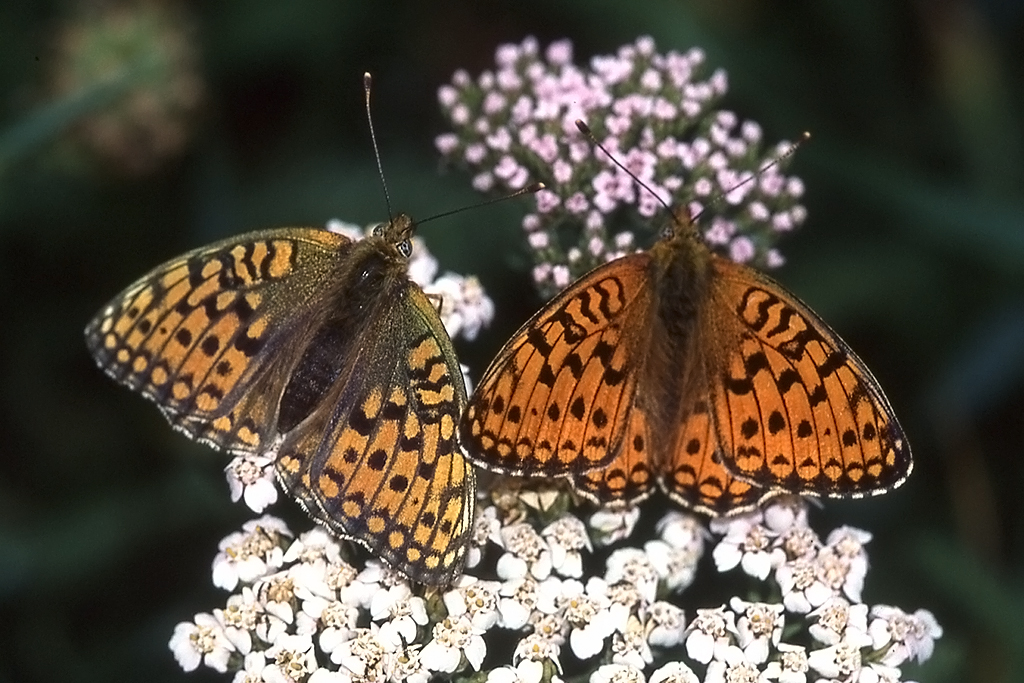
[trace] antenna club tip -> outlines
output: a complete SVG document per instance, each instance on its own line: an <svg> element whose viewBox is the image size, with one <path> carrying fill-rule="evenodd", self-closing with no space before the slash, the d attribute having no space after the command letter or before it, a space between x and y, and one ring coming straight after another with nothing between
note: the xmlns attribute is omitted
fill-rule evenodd
<svg viewBox="0 0 1024 683"><path fill-rule="evenodd" d="M576 119L575 124L577 128L581 132L586 135L592 135L591 130L587 124L581 119Z"/></svg>
<svg viewBox="0 0 1024 683"><path fill-rule="evenodd" d="M811 139L811 134L809 131L805 131L801 134L800 138L801 142L805 142Z"/></svg>
<svg viewBox="0 0 1024 683"><path fill-rule="evenodd" d="M369 71L363 73L363 82L364 88L370 88L372 83L372 77Z"/></svg>
<svg viewBox="0 0 1024 683"><path fill-rule="evenodd" d="M525 188L525 191L532 194L540 191L548 187L542 182L535 182Z"/></svg>

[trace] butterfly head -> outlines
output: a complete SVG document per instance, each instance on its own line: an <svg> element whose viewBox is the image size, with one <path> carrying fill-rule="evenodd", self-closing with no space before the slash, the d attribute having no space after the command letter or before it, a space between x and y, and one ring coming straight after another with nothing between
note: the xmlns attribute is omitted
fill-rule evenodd
<svg viewBox="0 0 1024 683"><path fill-rule="evenodd" d="M670 219L662 228L660 238L665 241L679 240L696 242L703 244L703 239L695 219L691 214L689 208L683 204L670 210Z"/></svg>
<svg viewBox="0 0 1024 683"><path fill-rule="evenodd" d="M403 213L398 215L386 223L379 224L373 228L373 235L382 238L389 244L393 245L403 257L410 258L412 251L411 238L416 229L416 225L409 215Z"/></svg>

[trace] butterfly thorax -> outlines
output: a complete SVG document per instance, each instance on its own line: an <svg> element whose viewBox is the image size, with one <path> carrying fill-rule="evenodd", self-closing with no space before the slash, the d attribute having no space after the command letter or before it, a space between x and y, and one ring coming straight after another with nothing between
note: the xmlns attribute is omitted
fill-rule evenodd
<svg viewBox="0 0 1024 683"><path fill-rule="evenodd" d="M372 235L351 245L336 256L336 275L327 279L330 284L328 291L322 294L326 301L317 306L318 318L310 326L311 333L281 398L278 428L282 433L292 429L313 413L328 396L331 387L335 386L345 366L345 359L365 352L358 345L373 337L365 334L369 326L383 319L382 312L385 307L400 306L408 288L406 272L407 260L387 237ZM413 224L406 215L402 214L384 226L386 235L407 234Z"/></svg>
<svg viewBox="0 0 1024 683"><path fill-rule="evenodd" d="M655 300L659 305L659 317L669 333L676 335L685 335L692 328L703 306L708 300L713 278L713 256L708 247L695 232L678 232L660 241L650 249L650 278L656 294Z"/></svg>

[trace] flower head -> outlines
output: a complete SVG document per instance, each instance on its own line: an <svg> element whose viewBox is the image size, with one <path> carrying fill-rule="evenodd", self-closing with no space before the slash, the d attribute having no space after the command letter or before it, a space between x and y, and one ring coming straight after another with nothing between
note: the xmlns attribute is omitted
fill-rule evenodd
<svg viewBox="0 0 1024 683"><path fill-rule="evenodd" d="M714 519L711 524L712 530L725 533L724 539L714 548L713 555L718 571L727 571L740 564L744 572L756 578L764 579L780 558L773 551L773 541L776 535L763 524L763 514L759 509L745 514Z"/></svg>
<svg viewBox="0 0 1024 683"><path fill-rule="evenodd" d="M563 576L577 578L582 575L582 550L592 551L593 547L583 522L577 517L567 514L546 527L540 534L548 541L548 545L551 555L552 569Z"/></svg>
<svg viewBox="0 0 1024 683"><path fill-rule="evenodd" d="M283 545L286 539L290 538L291 534L284 522L278 518L267 515L257 520L253 520L244 524L242 532L232 534L221 541L220 546L221 551L215 559L213 565L213 575L214 585L229 590L233 589L239 582L251 583L281 565L283 561Z"/></svg>
<svg viewBox="0 0 1024 683"><path fill-rule="evenodd" d="M432 637L421 652L421 659L429 670L451 673L457 670L463 661L468 662L474 670L479 670L486 652L486 645L482 637L483 629L474 627L470 618L464 614L458 617L448 617L434 625Z"/></svg>
<svg viewBox="0 0 1024 683"><path fill-rule="evenodd" d="M764 663L768 658L770 646L777 646L780 641L785 620L783 613L784 608L781 604L758 603L747 602L735 596L730 602L730 607L738 616L736 623L737 631L737 643L748 660L758 664Z"/></svg>
<svg viewBox="0 0 1024 683"><path fill-rule="evenodd" d="M551 553L546 541L533 527L526 523L520 523L502 528L500 534L506 553L498 560L498 575L503 578L519 578L528 574L537 579L545 579L551 572L552 566Z"/></svg>
<svg viewBox="0 0 1024 683"><path fill-rule="evenodd" d="M713 609L698 609L695 617L687 628L686 647L688 656L694 660L706 664L713 659L723 657L724 648L729 647L736 633L735 614L724 607Z"/></svg>
<svg viewBox="0 0 1024 683"><path fill-rule="evenodd" d="M79 102L84 92L105 105L87 107L71 132L72 152L77 161L99 161L108 169L126 175L144 175L152 172L187 148L206 95L196 24L182 3L143 2L85 4L70 14L73 18L54 36L55 55L48 62L53 65L48 86L54 99Z"/></svg>
<svg viewBox="0 0 1024 683"><path fill-rule="evenodd" d="M778 261L771 247L776 235L802 223L807 211L797 203L803 184L783 175L779 165L768 165L787 145L762 152L761 127L715 108L727 90L724 71L707 72L703 50L659 53L650 37L643 37L612 55L594 57L588 67L574 65L568 41L556 42L557 50L540 51L533 38L497 49L495 70L482 72L476 79L461 71L439 91L439 101L454 130L437 137L436 145L446 159L467 167L474 175L474 186L484 192L518 190L530 179L542 179L548 189L535 195L536 209L524 223L535 255L535 283L548 295L593 267L635 248L616 237L616 226L632 230L662 212L664 205L685 206L701 214L709 241L735 260L770 266ZM628 173L577 131L576 119L585 120L603 146L613 154Z"/></svg>
<svg viewBox="0 0 1024 683"><path fill-rule="evenodd" d="M273 458L266 455L248 455L244 456L236 456L225 469L233 503L243 498L247 506L256 513L262 513L264 509L277 501L278 491L274 478Z"/></svg>
<svg viewBox="0 0 1024 683"><path fill-rule="evenodd" d="M181 622L175 628L169 646L180 666L186 671L194 671L201 663L222 673L227 670L228 659L235 648L225 633L223 627L214 616L207 614L197 614L192 622Z"/></svg>
<svg viewBox="0 0 1024 683"><path fill-rule="evenodd" d="M884 605L877 605L871 608L872 621L869 627L873 648L884 652L881 663L891 666L898 666L909 660L923 661L931 657L934 647L934 640L942 636L942 630L931 611L920 609L909 615L900 608Z"/></svg>
<svg viewBox="0 0 1024 683"><path fill-rule="evenodd" d="M413 585L396 572L371 559L361 571L344 559L344 547L321 528L290 538L281 522L265 518L232 535L223 554L240 554L243 548L262 558L274 557L257 579L242 584L222 608L179 625L170 645L182 667L235 671L240 681L286 680L293 676L322 683L426 683L472 672L497 683L560 683L564 670L596 680L634 681L640 678L685 683L697 680L750 680L806 683L813 678L898 681L900 664L928 659L942 631L927 609L911 613L889 606L868 607L846 594L846 580L829 581L827 565L816 565L822 552L832 561L866 564L867 532L845 526L828 533L824 542L809 525L806 502L773 499L757 512L705 527L692 515L674 512L646 527L658 536L637 547L631 533L612 550L594 550L596 531L535 490L513 489L491 494L495 504L478 508L482 561L444 590ZM777 571L749 576L753 598L733 596L717 607L708 607L709 597L669 584L671 574L649 547L670 558L682 552L692 573L706 540L718 546L736 538L736 529L759 529L781 562ZM808 563L810 580L821 592L789 585L783 568ZM814 554L784 550L798 527ZM567 556L579 554L580 579L562 576ZM560 571L553 568L555 556L563 560Z"/></svg>

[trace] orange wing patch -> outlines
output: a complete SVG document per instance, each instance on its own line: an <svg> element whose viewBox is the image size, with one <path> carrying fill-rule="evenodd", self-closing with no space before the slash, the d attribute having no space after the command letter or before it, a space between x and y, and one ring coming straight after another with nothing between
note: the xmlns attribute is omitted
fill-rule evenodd
<svg viewBox="0 0 1024 683"><path fill-rule="evenodd" d="M594 469L574 478L573 482L578 493L595 502L613 502L636 503L648 497L652 491L657 473L653 468L653 463L657 462L655 451L655 440L649 430L648 422L642 410L635 406L629 411L625 435L615 453L615 457L605 466Z"/></svg>
<svg viewBox="0 0 1024 683"><path fill-rule="evenodd" d="M159 404L160 409L175 427L204 442L238 453L260 453L273 430L275 403L267 398L280 392L281 377L259 382L255 377L265 375L273 363L265 362L263 350L272 335L288 331L284 325L272 325L264 289L275 286L298 269L302 242L285 231L252 234L247 241L227 241L190 253L159 268L138 281L107 306L86 330L86 342L107 374ZM348 240L322 231L302 231L304 241L319 243L324 248L336 249ZM288 350L275 355L274 364L291 357Z"/></svg>
<svg viewBox="0 0 1024 683"><path fill-rule="evenodd" d="M901 484L912 467L904 435L892 418L892 410L867 367L815 313L777 284L755 272L718 258L715 263L721 275L716 289L715 328L728 337L715 346L729 351L717 354L719 378L712 383L714 412L727 467L738 477L761 487L832 496L856 496L883 492Z"/></svg>
<svg viewBox="0 0 1024 683"><path fill-rule="evenodd" d="M634 328L631 323L641 320L651 301L650 291L642 286L648 259L643 253L622 260L619 269L581 280L520 329L483 378L463 420L462 437L479 465L508 474L578 475L612 461L625 434L626 415L636 389L636 374L630 371L632 337L645 333L642 326Z"/></svg>
<svg viewBox="0 0 1024 683"><path fill-rule="evenodd" d="M461 571L472 520L475 479L457 446L454 427L466 399L460 383L452 377L438 340L428 333L412 341L406 356L395 356L398 363L392 371L390 388L351 380L329 401L350 412L330 418L336 427L327 431L319 420L308 422L287 435L280 449L277 464L279 479L310 513L337 534L356 541L378 553L389 565L400 566L411 579L435 585L450 582Z"/></svg>

